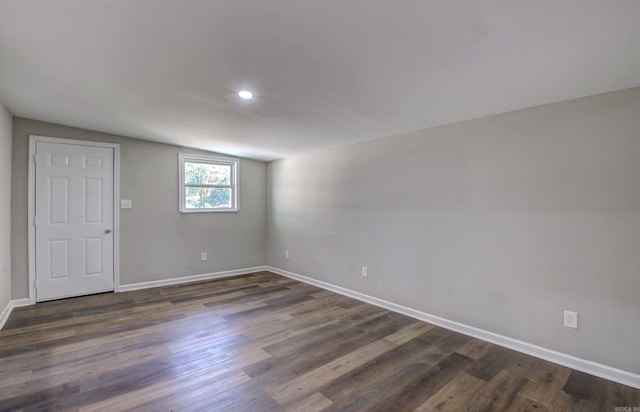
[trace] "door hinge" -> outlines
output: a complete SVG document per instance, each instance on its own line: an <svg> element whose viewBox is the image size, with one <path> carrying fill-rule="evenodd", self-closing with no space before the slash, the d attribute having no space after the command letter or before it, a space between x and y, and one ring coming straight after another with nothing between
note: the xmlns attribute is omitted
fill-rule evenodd
<svg viewBox="0 0 640 412"><path fill-rule="evenodd" d="M33 162L36 163L37 163L37 154L34 153L33 158Z"/></svg>
<svg viewBox="0 0 640 412"><path fill-rule="evenodd" d="M37 280L34 279L33 284L34 289L37 289Z"/></svg>
<svg viewBox="0 0 640 412"><path fill-rule="evenodd" d="M37 226L37 218L38 217L34 216L33 221L33 225L36 226Z"/></svg>

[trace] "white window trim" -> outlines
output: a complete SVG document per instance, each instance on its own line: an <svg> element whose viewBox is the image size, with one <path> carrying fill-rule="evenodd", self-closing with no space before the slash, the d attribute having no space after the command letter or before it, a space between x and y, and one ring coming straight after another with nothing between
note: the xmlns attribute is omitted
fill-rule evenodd
<svg viewBox="0 0 640 412"><path fill-rule="evenodd" d="M182 213L199 213L222 212L235 212L239 211L239 159L223 157L219 157L184 153L179 153L179 211ZM232 208L226 208L191 209L186 207L185 190L185 181L185 162L193 162L219 164L231 165L232 171Z"/></svg>

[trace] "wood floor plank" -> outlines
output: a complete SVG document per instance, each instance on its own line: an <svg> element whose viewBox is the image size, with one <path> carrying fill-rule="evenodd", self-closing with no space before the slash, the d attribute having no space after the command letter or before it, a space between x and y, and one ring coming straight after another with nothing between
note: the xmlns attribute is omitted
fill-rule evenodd
<svg viewBox="0 0 640 412"><path fill-rule="evenodd" d="M562 390L571 371L571 369L558 365L547 362L543 362L539 368L531 375L528 383L521 392L523 396L550 407L556 403L554 399L560 393L564 393Z"/></svg>
<svg viewBox="0 0 640 412"><path fill-rule="evenodd" d="M432 357L428 354L433 345L437 344L442 337L435 334L430 330L424 333L436 337L436 339L425 341L419 336L402 344L378 357L343 375L321 388L321 392L335 403L335 410L357 410L368 405L373 405L395 394L404 390L405 385L412 381L426 370L435 365L438 361L430 361Z"/></svg>
<svg viewBox="0 0 640 412"><path fill-rule="evenodd" d="M147 350L136 351L132 354L124 353L118 356L118 361L114 362L112 355L103 359L96 359L89 362L75 362L54 368L46 368L44 373L41 369L36 369L32 372L26 371L19 375L17 379L5 380L14 384L5 386L6 382L0 382L0 399L11 397L13 393L18 393L21 386L28 382L31 391L44 390L52 386L61 385L71 382L78 382L87 380L95 377L97 373L108 373L119 369L126 365L133 365L145 362L153 361L168 356L171 352L164 346L154 346Z"/></svg>
<svg viewBox="0 0 640 412"><path fill-rule="evenodd" d="M388 397L383 401L374 406L381 410L396 411L413 410L417 408L436 393L450 381L454 379L473 363L472 359L454 352L449 356L430 368L426 369L425 372L403 387L403 390L397 392L392 396Z"/></svg>
<svg viewBox="0 0 640 412"><path fill-rule="evenodd" d="M52 330L58 330L70 327L77 327L87 325L97 325L104 321L112 321L115 319L128 319L140 312L155 312L164 311L169 309L173 306L167 302L132 308L121 309L114 307L112 312L89 316L71 317L64 318L57 321L53 321L42 324L29 325L7 329L7 328L0 330L0 339L4 340L5 337L18 335L24 337L26 333L38 332L47 333Z"/></svg>
<svg viewBox="0 0 640 412"><path fill-rule="evenodd" d="M210 374L199 371L182 375L177 379L170 380L118 395L80 408L81 412L100 412L105 411L128 410L149 404L158 399L171 397L171 400L167 399L162 403L166 405L170 402L173 408L188 407L196 401L193 397L202 396L209 397L221 392L232 388L239 383L247 381L251 379L240 370L234 369L221 374ZM189 396L182 397L186 390Z"/></svg>
<svg viewBox="0 0 640 412"><path fill-rule="evenodd" d="M472 406L468 411L474 411L505 410L513 403L524 386L528 383L527 379L512 373L509 369L504 369L495 376L488 384L483 387L483 391L476 398L472 400Z"/></svg>
<svg viewBox="0 0 640 412"><path fill-rule="evenodd" d="M8 397L3 397L0 404L3 411L24 410L45 410L48 405L56 404L57 400L71 397L73 395L79 393L79 382L73 381L60 385L52 385L44 390L32 390L28 393L15 393Z"/></svg>
<svg viewBox="0 0 640 412"><path fill-rule="evenodd" d="M475 338L473 338L464 345L456 350L457 352L468 357L475 359L479 359L489 351L494 345L485 341Z"/></svg>
<svg viewBox="0 0 640 412"><path fill-rule="evenodd" d="M550 412L553 410L548 407L540 403L525 397L519 394L514 401L509 405L509 409L518 411L523 412Z"/></svg>
<svg viewBox="0 0 640 412"><path fill-rule="evenodd" d="M0 411L27 410L241 411L482 410L598 411L640 405L640 391L522 354L313 286L264 271L251 274L115 294L108 293L43 303L15 309L0 334Z"/></svg>
<svg viewBox="0 0 640 412"><path fill-rule="evenodd" d="M486 381L493 379L501 370L515 358L519 355L515 352L499 346L494 346L488 350L486 354L479 358L467 372L473 376L477 377Z"/></svg>
<svg viewBox="0 0 640 412"><path fill-rule="evenodd" d="M416 411L426 412L431 411L458 411L467 409L471 400L478 396L481 390L487 383L485 381L465 373L462 373L449 382L432 396L416 408Z"/></svg>
<svg viewBox="0 0 640 412"><path fill-rule="evenodd" d="M251 379L237 366L250 364L270 356L263 351L256 351L233 359L226 359L219 357L214 353L210 353L213 357L199 356L195 357L191 363L184 359L180 364L185 363L182 368L172 367L167 374L160 379L150 380L141 388L129 391L118 391L119 388L115 388L113 396L85 406L80 410L126 410L135 408L145 405L161 404L175 408L183 408L198 401L197 396L201 396L206 399L219 394ZM131 379L131 374L123 374L125 379ZM134 385L139 385L139 381L134 379ZM100 384L105 385L104 376Z"/></svg>
<svg viewBox="0 0 640 412"><path fill-rule="evenodd" d="M408 327L402 329L387 336L383 338L386 341L395 345L401 345L429 331L436 327L433 325L424 323L420 322L421 323L415 323Z"/></svg>
<svg viewBox="0 0 640 412"><path fill-rule="evenodd" d="M3 389L8 387L22 385L26 382L30 381L32 377L32 370L24 370L19 372L8 374L2 374L2 380L0 380L0 399L4 399L4 397L16 392L15 390L9 391L9 394L3 394L2 391Z"/></svg>
<svg viewBox="0 0 640 412"><path fill-rule="evenodd" d="M176 339L196 328L202 328L196 324L186 324L182 318L173 319L169 321L165 323L141 324L139 328L110 334L106 332L101 336L96 337L80 335L80 339L70 342L61 342L56 346L31 350L7 357L3 357L3 361L0 365L0 373L7 373L20 370L27 366L37 365L41 367L48 365L52 366L83 358L89 358L110 352L117 351L130 345L140 345L167 339Z"/></svg>
<svg viewBox="0 0 640 412"><path fill-rule="evenodd" d="M381 339L359 349L349 354L337 359L314 370L298 377L287 383L268 390L269 395L281 405L286 404L307 395L326 383L378 356L390 350L394 347L391 343Z"/></svg>
<svg viewBox="0 0 640 412"><path fill-rule="evenodd" d="M322 411L326 409L332 405L332 401L328 399L321 394L316 392L311 395L303 398L297 401L282 408L283 411L288 412L295 412L299 411L310 412L318 412Z"/></svg>
<svg viewBox="0 0 640 412"><path fill-rule="evenodd" d="M236 346L237 350L241 351L247 348L260 347L272 353L273 349L273 345L281 345L284 351L286 346L291 344L291 340L295 339L303 335L312 334L318 329L327 326L339 324L342 315L332 311L336 316L320 319L308 319L303 322L293 320L285 325L275 325L271 332L261 332L254 334L255 330L249 331L244 331L244 335L248 337L253 336L258 336L253 338L246 344L241 344Z"/></svg>
<svg viewBox="0 0 640 412"><path fill-rule="evenodd" d="M630 387L610 382L612 395L611 402L614 406L632 407L636 405L640 406L640 391Z"/></svg>

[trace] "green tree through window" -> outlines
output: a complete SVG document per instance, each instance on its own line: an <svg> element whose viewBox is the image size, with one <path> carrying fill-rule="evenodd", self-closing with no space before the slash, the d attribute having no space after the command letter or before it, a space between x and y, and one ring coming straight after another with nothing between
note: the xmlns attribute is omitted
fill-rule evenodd
<svg viewBox="0 0 640 412"><path fill-rule="evenodd" d="M182 186L181 211L196 211L237 210L236 199L236 189L237 159L222 159L198 157L186 155L181 155L181 174Z"/></svg>

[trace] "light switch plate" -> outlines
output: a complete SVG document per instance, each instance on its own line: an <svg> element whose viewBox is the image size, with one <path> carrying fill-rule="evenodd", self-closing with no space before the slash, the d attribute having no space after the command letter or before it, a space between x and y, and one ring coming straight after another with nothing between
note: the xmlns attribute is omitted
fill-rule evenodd
<svg viewBox="0 0 640 412"><path fill-rule="evenodd" d="M123 209L127 209L132 208L132 200L121 200L121 208Z"/></svg>
<svg viewBox="0 0 640 412"><path fill-rule="evenodd" d="M564 326L566 327L578 329L578 315L576 312L570 311L566 311L565 309L564 314Z"/></svg>

